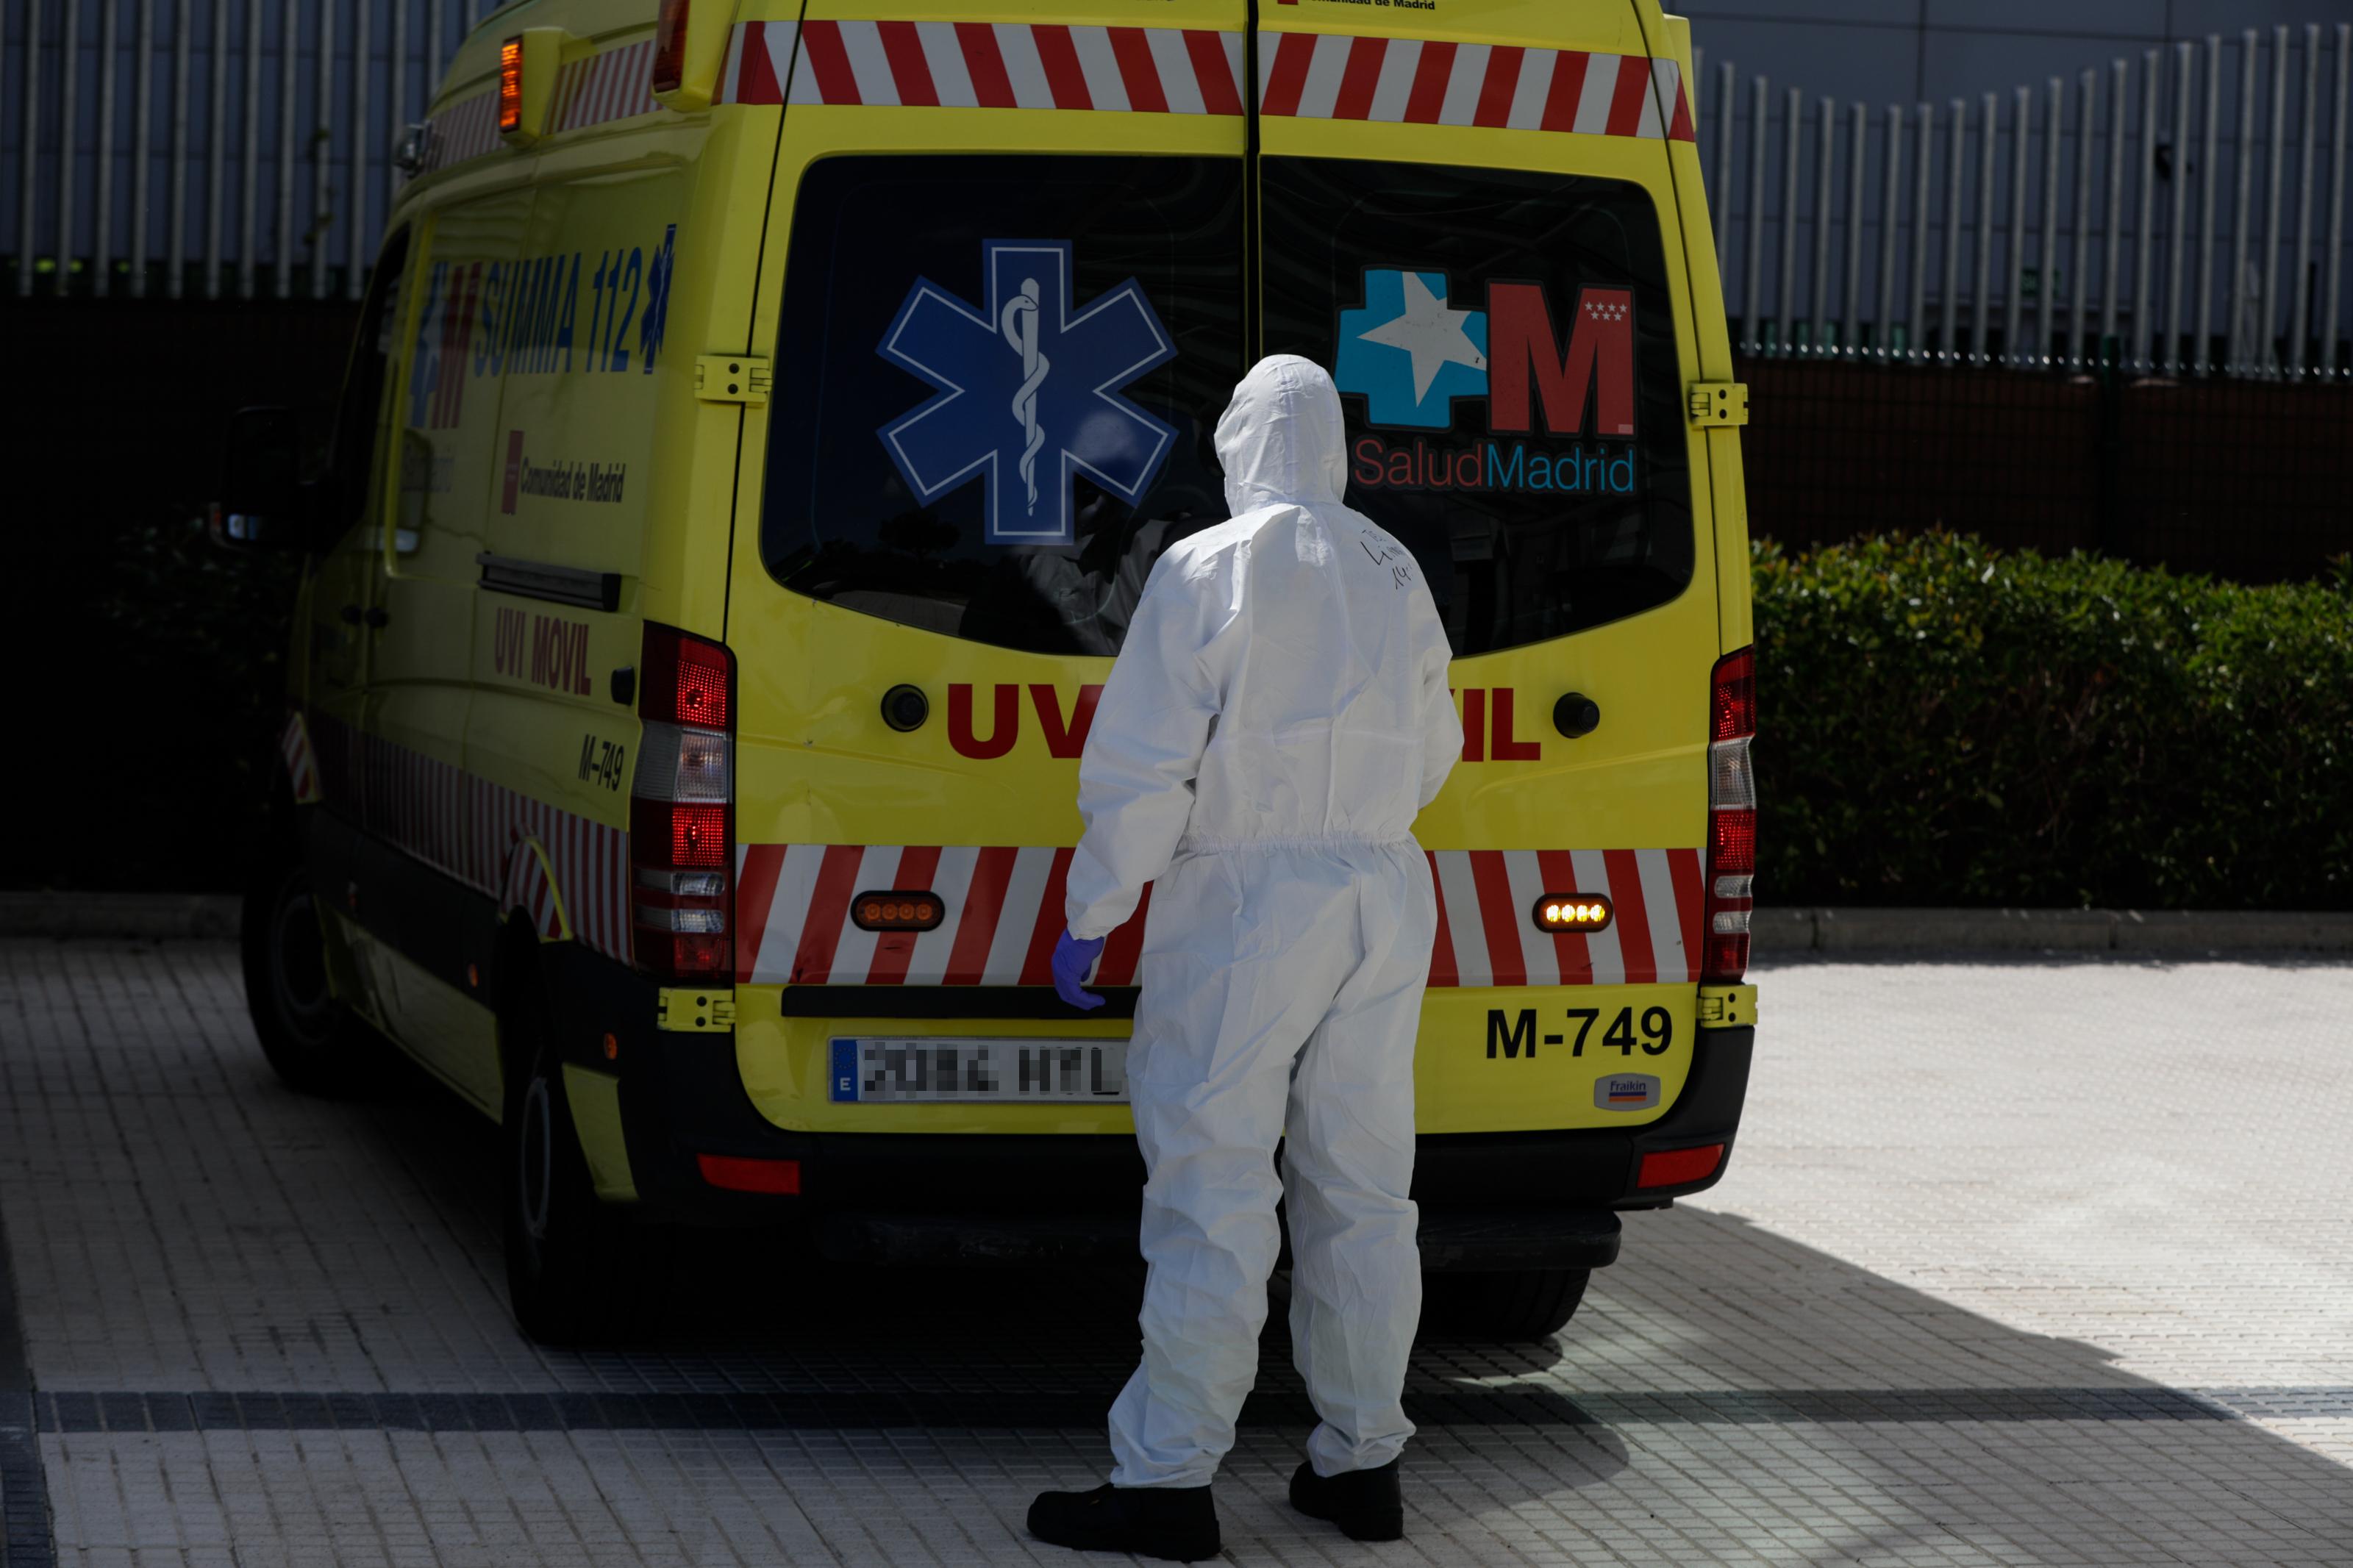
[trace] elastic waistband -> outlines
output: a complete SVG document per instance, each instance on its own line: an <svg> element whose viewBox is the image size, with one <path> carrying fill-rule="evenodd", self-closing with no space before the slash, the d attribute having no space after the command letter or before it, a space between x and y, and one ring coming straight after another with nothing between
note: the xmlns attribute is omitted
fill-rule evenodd
<svg viewBox="0 0 2353 1568"><path fill-rule="evenodd" d="M1200 837L1188 835L1179 842L1176 852L1180 855L1207 855L1250 852L1330 849L1396 849L1420 852L1418 843L1410 835L1385 839L1364 836L1308 836L1249 838Z"/></svg>

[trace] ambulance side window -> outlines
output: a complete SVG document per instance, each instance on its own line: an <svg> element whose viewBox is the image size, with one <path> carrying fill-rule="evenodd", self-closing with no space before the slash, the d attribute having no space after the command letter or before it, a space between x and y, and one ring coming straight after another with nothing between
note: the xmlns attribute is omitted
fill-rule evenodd
<svg viewBox="0 0 2353 1568"><path fill-rule="evenodd" d="M386 385L398 335L409 237L405 230L387 240L370 283L337 416L327 520L317 542L321 552L332 549L363 516L380 491L375 482L393 415Z"/></svg>

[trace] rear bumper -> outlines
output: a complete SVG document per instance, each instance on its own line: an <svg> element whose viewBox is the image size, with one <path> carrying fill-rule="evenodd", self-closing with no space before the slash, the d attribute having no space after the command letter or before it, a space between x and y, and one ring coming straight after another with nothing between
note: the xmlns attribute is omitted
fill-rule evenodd
<svg viewBox="0 0 2353 1568"><path fill-rule="evenodd" d="M653 1027L654 987L645 978L593 957L553 977L565 1040L580 1042L579 1066L617 1075L622 1131L643 1217L703 1226L806 1224L824 1256L892 1263L1134 1258L1144 1167L1132 1136L792 1132L774 1126L753 1105L739 1077L733 1037L664 1032ZM1637 1128L1423 1136L1419 1142L1414 1194L1421 1208L1420 1243L1427 1268L1461 1271L1607 1266L1618 1254L1620 1209L1658 1206L1720 1180L1737 1131L1754 1044L1754 1027L1699 1030L1692 1069L1678 1100L1660 1121ZM798 1162L801 1191L788 1197L718 1189L702 1178L700 1154ZM1637 1184L1644 1154L1719 1143L1725 1154L1704 1181L1645 1189ZM617 1016L630 1021L613 1060L592 1049Z"/></svg>

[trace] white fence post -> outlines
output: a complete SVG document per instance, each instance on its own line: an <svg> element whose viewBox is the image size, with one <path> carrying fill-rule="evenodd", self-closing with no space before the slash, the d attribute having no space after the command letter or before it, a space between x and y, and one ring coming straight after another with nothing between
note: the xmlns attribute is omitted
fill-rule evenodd
<svg viewBox="0 0 2353 1568"><path fill-rule="evenodd" d="M2003 356L2013 366L2026 363L2021 342L2024 260L2024 227L2028 178L2031 103L2031 89L2021 87L2015 89L2012 114L2012 151L2007 258L2008 262L2003 334Z"/></svg>
<svg viewBox="0 0 2353 1568"><path fill-rule="evenodd" d="M2332 148L2327 252L2327 291L2321 346L2323 374L2336 374L2337 342L2344 258L2346 170L2348 146L2348 101L2353 101L2348 87L2353 87L2353 24L2341 23L2336 27L2335 58L2336 73L2332 122Z"/></svg>

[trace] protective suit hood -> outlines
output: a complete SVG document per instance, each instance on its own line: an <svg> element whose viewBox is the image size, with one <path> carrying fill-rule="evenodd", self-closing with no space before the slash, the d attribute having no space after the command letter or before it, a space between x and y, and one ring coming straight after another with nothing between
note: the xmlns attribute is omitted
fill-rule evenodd
<svg viewBox="0 0 2353 1568"><path fill-rule="evenodd" d="M1335 386L1328 374L1311 361L1295 355L1273 355L1259 361L1238 385L1216 428L1213 445L1225 474L1225 494L1231 515L1275 503L1339 503L1345 485L1345 444L1342 413Z"/></svg>

